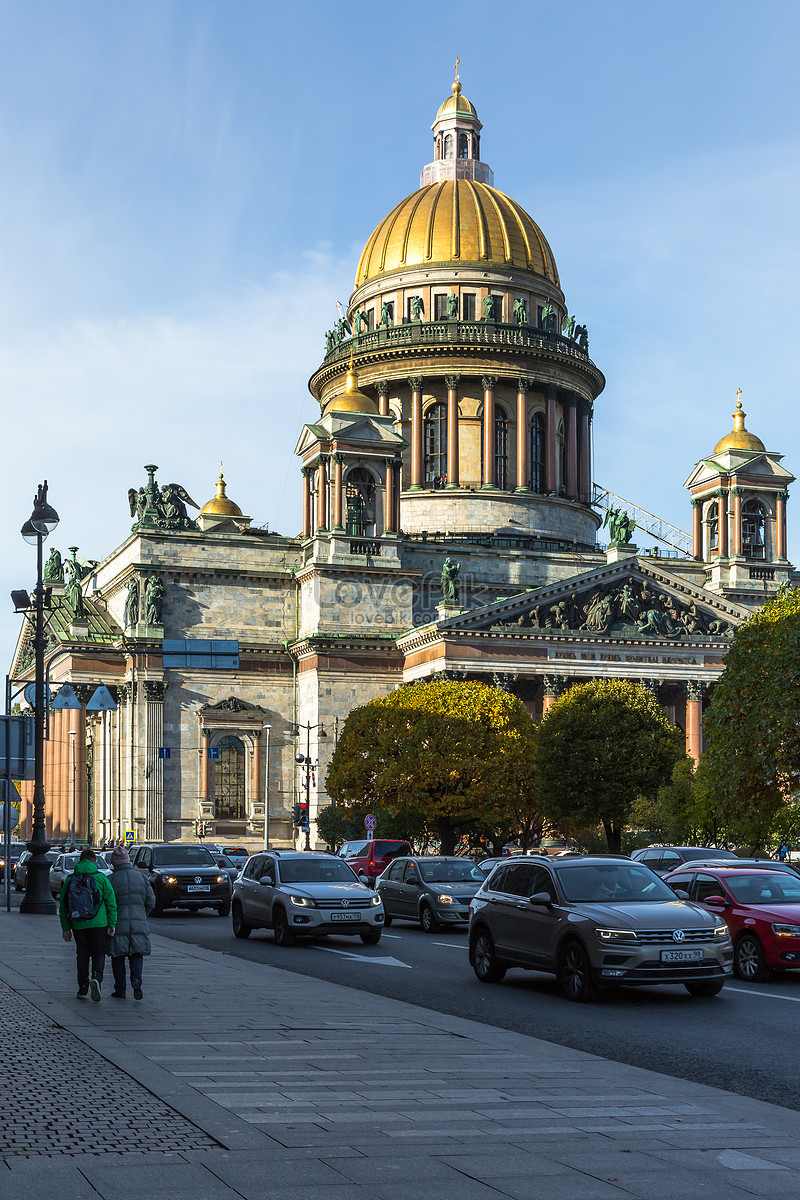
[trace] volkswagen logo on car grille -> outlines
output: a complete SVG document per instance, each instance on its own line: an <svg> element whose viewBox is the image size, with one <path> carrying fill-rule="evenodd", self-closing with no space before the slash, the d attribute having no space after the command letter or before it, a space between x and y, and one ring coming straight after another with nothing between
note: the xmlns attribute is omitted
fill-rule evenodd
<svg viewBox="0 0 800 1200"><path fill-rule="evenodd" d="M341 907L345 908L349 906L349 899L345 899L341 900Z"/></svg>
<svg viewBox="0 0 800 1200"><path fill-rule="evenodd" d="M685 940L685 932L681 929L677 929L672 932L672 937L675 942L681 942Z"/></svg>
<svg viewBox="0 0 800 1200"><path fill-rule="evenodd" d="M194 881L197 885L198 884L202 883L202 877L200 876L195 876Z"/></svg>

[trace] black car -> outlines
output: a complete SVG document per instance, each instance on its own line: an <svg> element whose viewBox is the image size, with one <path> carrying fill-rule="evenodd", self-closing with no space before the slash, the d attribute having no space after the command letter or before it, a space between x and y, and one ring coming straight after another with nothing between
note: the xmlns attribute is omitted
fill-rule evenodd
<svg viewBox="0 0 800 1200"><path fill-rule="evenodd" d="M444 925L468 925L471 903L486 876L482 868L466 858L421 856L397 858L377 880L376 889L384 905L386 926L394 919L404 919L418 922L425 933L432 933Z"/></svg>
<svg viewBox="0 0 800 1200"><path fill-rule="evenodd" d="M197 909L213 906L222 917L228 917L231 907L231 883L228 874L219 867L216 857L203 845L161 844L142 844L137 847L132 857L133 866L144 871L152 886L156 897L156 906L151 916L160 916L167 908Z"/></svg>
<svg viewBox="0 0 800 1200"><path fill-rule="evenodd" d="M17 842L12 842L9 846L9 852L8 859L10 872L13 878L14 869L18 860L26 848L25 843ZM4 880L6 863L4 848L2 841L0 841L0 881Z"/></svg>
<svg viewBox="0 0 800 1200"><path fill-rule="evenodd" d="M706 861L723 859L737 861L737 856L733 851L711 849L703 847L653 845L632 852L631 859L645 864L658 875L662 877L685 864L698 860Z"/></svg>

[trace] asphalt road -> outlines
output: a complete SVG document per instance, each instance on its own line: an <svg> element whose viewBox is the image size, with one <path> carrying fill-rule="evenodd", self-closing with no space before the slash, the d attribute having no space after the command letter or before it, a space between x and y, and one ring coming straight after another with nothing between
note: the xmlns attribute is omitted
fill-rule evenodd
<svg viewBox="0 0 800 1200"><path fill-rule="evenodd" d="M483 985L476 978L468 963L466 929L452 929L425 936L416 926L395 922L383 935L379 946L364 946L358 937L334 936L284 949L275 946L270 932L256 930L247 941L234 939L230 921L208 911L197 914L175 912L151 923L154 932L245 959L417 1004L432 1009L515 1031L612 1059L800 1110L800 970L777 981L750 985L733 979L716 999L692 999L682 987L610 990L594 1005L578 1005L563 999L551 977L531 972L511 970L501 985Z"/></svg>

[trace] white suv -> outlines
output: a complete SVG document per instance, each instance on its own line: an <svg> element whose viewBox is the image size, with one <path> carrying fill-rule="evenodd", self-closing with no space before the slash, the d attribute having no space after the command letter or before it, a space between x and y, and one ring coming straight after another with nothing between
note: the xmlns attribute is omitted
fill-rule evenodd
<svg viewBox="0 0 800 1200"><path fill-rule="evenodd" d="M232 904L233 931L237 938L247 938L254 928L273 929L276 943L281 946L292 946L297 937L331 933L359 935L365 944L378 944L384 923L384 910L380 896L359 881L352 870L337 856L313 853L273 851L252 855L234 885Z"/></svg>

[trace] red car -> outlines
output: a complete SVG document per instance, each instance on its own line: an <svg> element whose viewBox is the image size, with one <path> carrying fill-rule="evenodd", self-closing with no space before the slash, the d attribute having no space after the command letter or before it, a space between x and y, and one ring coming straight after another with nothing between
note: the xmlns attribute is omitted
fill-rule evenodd
<svg viewBox="0 0 800 1200"><path fill-rule="evenodd" d="M673 888L687 893L691 901L724 918L729 927L734 949L734 972L740 979L758 982L767 980L773 972L800 967L800 879L784 872L750 867L692 867L689 863L665 876L665 882Z"/></svg>
<svg viewBox="0 0 800 1200"><path fill-rule="evenodd" d="M413 855L413 849L408 841L394 840L361 840L345 843L338 852L359 878L362 874L369 880L377 878L395 858Z"/></svg>

